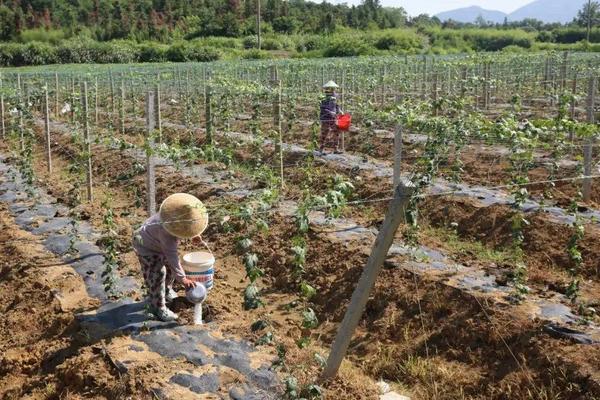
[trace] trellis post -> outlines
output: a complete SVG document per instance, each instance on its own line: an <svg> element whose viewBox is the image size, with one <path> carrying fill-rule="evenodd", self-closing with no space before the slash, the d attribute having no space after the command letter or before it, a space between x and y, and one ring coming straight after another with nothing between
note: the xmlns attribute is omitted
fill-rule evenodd
<svg viewBox="0 0 600 400"><path fill-rule="evenodd" d="M206 91L205 96L205 118L206 128L205 130L206 134L206 141L208 145L212 145L213 143L212 105L212 89L211 85L206 85L205 88Z"/></svg>
<svg viewBox="0 0 600 400"><path fill-rule="evenodd" d="M98 78L96 76L94 86L94 116L95 126L99 126L99 108L98 104L99 94Z"/></svg>
<svg viewBox="0 0 600 400"><path fill-rule="evenodd" d="M83 109L84 129L85 148L87 161L87 189L88 201L93 202L92 181L92 159L91 146L90 131L88 109L88 90L87 83L85 80L82 84L82 105Z"/></svg>
<svg viewBox="0 0 600 400"><path fill-rule="evenodd" d="M402 125L397 125L394 136L394 157L393 180L393 187L396 188L400 182L401 170L402 149L403 145L402 140Z"/></svg>
<svg viewBox="0 0 600 400"><path fill-rule="evenodd" d="M162 128L161 105L161 97L160 76L160 72L157 76L157 82L155 86L155 92L156 114L156 121L158 133L158 137L159 143L162 143Z"/></svg>
<svg viewBox="0 0 600 400"><path fill-rule="evenodd" d="M153 151L153 132L155 128L154 105L154 94L151 90L146 93L146 117L147 139L148 141L146 151L146 175L147 197L147 211L149 215L153 215L156 211L156 198L155 175L155 169Z"/></svg>
<svg viewBox="0 0 600 400"><path fill-rule="evenodd" d="M280 177L280 183L283 188L284 184L284 170L283 159L284 161L283 152L283 146L282 117L281 110L282 88L281 81L277 81L275 89L276 91L273 105L274 113L274 126L276 131L277 137L275 143L275 153L277 154L278 158Z"/></svg>
<svg viewBox="0 0 600 400"><path fill-rule="evenodd" d="M6 135L5 118L5 107L4 102L3 83L0 74L0 131L3 139Z"/></svg>
<svg viewBox="0 0 600 400"><path fill-rule="evenodd" d="M125 133L125 85L124 80L122 75L121 74L120 94L119 117L121 134L124 135Z"/></svg>
<svg viewBox="0 0 600 400"><path fill-rule="evenodd" d="M49 102L48 88L46 85L44 88L44 96L45 100L44 105L44 114L45 130L46 154L47 168L48 174L52 172L51 146L50 131L50 126L49 115L50 111Z"/></svg>
<svg viewBox="0 0 600 400"><path fill-rule="evenodd" d="M374 243L369 258L351 298L350 303L334 340L322 377L327 379L335 376L346 353L355 330L359 322L378 275L381 270L390 247L393 242L395 234L400 224L405 221L405 211L414 189L409 182L404 183L401 181L395 189L393 199L388 208L385 219Z"/></svg>
<svg viewBox="0 0 600 400"><path fill-rule="evenodd" d="M55 97L55 117L58 119L60 116L59 95L60 95L59 91L60 91L58 74L56 71L54 75L55 85Z"/></svg>
<svg viewBox="0 0 600 400"><path fill-rule="evenodd" d="M583 199L585 202L589 202L591 198L592 180L591 178L592 162L593 138L587 138L584 147L584 175L585 177L583 181L582 188ZM595 105L596 77L590 73L588 86L587 109L587 122L591 124L595 123L594 107Z"/></svg>

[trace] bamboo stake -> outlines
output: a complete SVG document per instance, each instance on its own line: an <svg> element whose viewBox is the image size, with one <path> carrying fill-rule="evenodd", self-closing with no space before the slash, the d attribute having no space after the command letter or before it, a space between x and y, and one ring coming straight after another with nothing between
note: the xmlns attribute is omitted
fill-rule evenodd
<svg viewBox="0 0 600 400"><path fill-rule="evenodd" d="M0 76L0 129L1 135L3 139L6 137L5 116L4 94L3 91L3 82L1 78L1 73Z"/></svg>
<svg viewBox="0 0 600 400"><path fill-rule="evenodd" d="M149 149L146 150L146 167L147 205L147 211L150 216L156 212L156 198L155 175L155 169L153 153L153 141L152 136L154 129L155 118L154 115L154 94L149 90L146 95L146 115L147 137Z"/></svg>
<svg viewBox="0 0 600 400"><path fill-rule="evenodd" d="M208 145L213 145L213 141L212 106L212 99L211 101L212 93L212 87L209 85L206 86L205 103L205 120L206 126L205 130L206 134L206 141Z"/></svg>
<svg viewBox="0 0 600 400"><path fill-rule="evenodd" d="M55 81L55 117L58 119L60 116L60 108L59 103L60 105L59 97L60 93L59 82L58 74L56 71L54 75Z"/></svg>
<svg viewBox="0 0 600 400"><path fill-rule="evenodd" d="M394 138L394 158L393 181L393 187L395 188L399 185L400 181L401 171L402 149L403 145L402 140L402 128L399 124L396 128Z"/></svg>
<svg viewBox="0 0 600 400"><path fill-rule="evenodd" d="M162 143L162 127L161 104L161 96L160 77L159 73L157 77L157 82L155 86L155 98L156 108L155 106L156 112L156 121L158 133L158 139L159 143Z"/></svg>
<svg viewBox="0 0 600 400"><path fill-rule="evenodd" d="M44 95L45 99L44 108L45 136L46 146L46 153L47 169L48 173L52 173L52 166L51 149L50 126L49 115L50 113L48 89L46 85L44 88Z"/></svg>
<svg viewBox="0 0 600 400"><path fill-rule="evenodd" d="M275 148L275 151L278 156L280 176L280 183L282 188L285 184L284 182L283 147L283 141L281 106L282 92L282 88L281 81L277 81L276 94L274 104L274 121L275 129L278 135Z"/></svg>
<svg viewBox="0 0 600 400"><path fill-rule="evenodd" d="M125 135L125 85L123 77L121 75L120 94L120 108L119 112L120 130L122 135Z"/></svg>
<svg viewBox="0 0 600 400"><path fill-rule="evenodd" d="M87 189L88 201L91 202L93 201L92 181L92 162L91 141L90 134L89 117L88 113L89 109L88 104L88 91L87 82L85 81L81 83L82 87L82 105L83 111L84 129L85 147L87 162Z"/></svg>
<svg viewBox="0 0 600 400"><path fill-rule="evenodd" d="M584 146L584 175L585 177L582 184L582 188L583 200L588 203L591 199L592 179L588 177L591 175L592 165L592 158L593 138L588 138ZM591 124L595 123L594 107L595 105L595 96L596 84L595 86L596 77L590 74L589 81L588 90L587 113L587 122Z"/></svg>

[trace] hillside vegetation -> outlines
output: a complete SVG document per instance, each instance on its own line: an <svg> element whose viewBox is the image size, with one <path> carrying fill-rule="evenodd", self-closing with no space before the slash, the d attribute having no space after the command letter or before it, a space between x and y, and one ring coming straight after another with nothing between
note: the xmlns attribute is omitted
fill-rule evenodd
<svg viewBox="0 0 600 400"><path fill-rule="evenodd" d="M0 66L19 66L61 63L105 63L210 61L236 59L336 57L399 54L449 54L488 51L513 51L560 50L595 51L600 47L600 29L593 29L588 43L585 28L554 25L509 25L484 26L441 24L438 18L423 15L409 19L402 8L383 8L377 0L367 0L358 6L320 4L298 0L261 0L261 42L258 46L256 1L225 0L157 1L76 1L75 5L61 1L26 1L10 0L0 6Z"/></svg>

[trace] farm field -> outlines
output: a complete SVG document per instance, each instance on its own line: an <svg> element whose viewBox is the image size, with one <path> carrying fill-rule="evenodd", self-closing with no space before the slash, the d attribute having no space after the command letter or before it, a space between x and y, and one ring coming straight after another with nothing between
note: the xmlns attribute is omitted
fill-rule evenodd
<svg viewBox="0 0 600 400"><path fill-rule="evenodd" d="M598 132L600 56L590 53L541 53L524 55L495 54L443 57L422 56L188 64L65 66L0 70L0 135L1 313L8 322L0 327L0 398L103 398L378 399L381 379L395 392L414 399L600 399L600 209ZM203 238L216 256L215 286L205 303L205 326L193 326L193 306L180 297L171 307L181 316L178 325L145 321L143 279L131 242L132 233L148 216L148 210L176 191L194 194L208 206L210 224ZM328 380L320 377L340 325L389 209L403 195L405 221L391 239L391 246L337 376ZM322 84L332 79L339 83L338 102L352 117L352 128L343 135L343 154L318 153L318 105Z"/></svg>

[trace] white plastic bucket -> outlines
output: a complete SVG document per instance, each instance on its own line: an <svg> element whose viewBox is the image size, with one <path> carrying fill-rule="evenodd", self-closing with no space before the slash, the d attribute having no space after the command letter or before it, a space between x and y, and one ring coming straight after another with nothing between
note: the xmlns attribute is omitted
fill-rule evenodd
<svg viewBox="0 0 600 400"><path fill-rule="evenodd" d="M211 253L204 251L186 253L182 258L182 265L188 279L193 281L202 283L208 291L213 287L214 272L215 257Z"/></svg>

